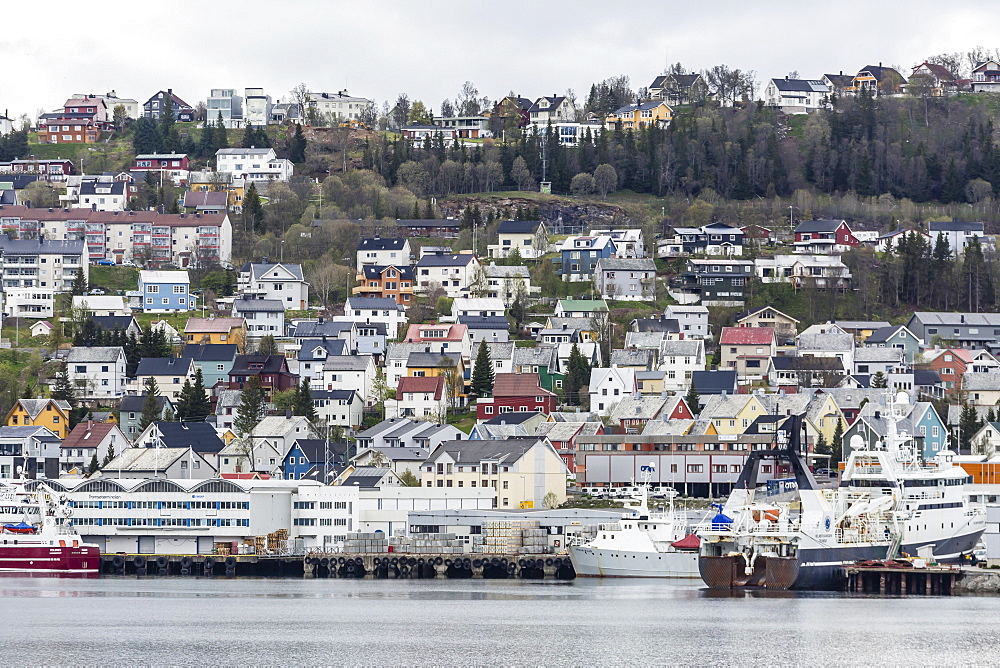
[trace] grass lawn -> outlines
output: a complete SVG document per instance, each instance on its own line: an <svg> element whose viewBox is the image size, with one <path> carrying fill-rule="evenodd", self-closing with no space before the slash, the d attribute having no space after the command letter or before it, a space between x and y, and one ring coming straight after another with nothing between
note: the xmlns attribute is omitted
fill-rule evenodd
<svg viewBox="0 0 1000 668"><path fill-rule="evenodd" d="M138 284L139 270L133 267L107 266L94 265L89 268L89 286L102 288L110 293L122 293L137 290Z"/></svg>
<svg viewBox="0 0 1000 668"><path fill-rule="evenodd" d="M467 434L469 433L476 423L476 419L475 410L448 416L448 424L450 424Z"/></svg>

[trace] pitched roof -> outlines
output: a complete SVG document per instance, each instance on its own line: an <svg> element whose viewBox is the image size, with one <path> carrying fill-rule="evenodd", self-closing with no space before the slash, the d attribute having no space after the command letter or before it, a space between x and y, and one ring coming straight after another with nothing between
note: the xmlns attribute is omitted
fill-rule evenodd
<svg viewBox="0 0 1000 668"><path fill-rule="evenodd" d="M498 223L497 234L534 234L541 222L542 221L525 221L505 220Z"/></svg>
<svg viewBox="0 0 1000 668"><path fill-rule="evenodd" d="M854 359L856 363L875 362L890 362L897 363L901 362L905 354L902 349L872 346L859 348L855 351Z"/></svg>
<svg viewBox="0 0 1000 668"><path fill-rule="evenodd" d="M628 349L617 349L612 351L610 362L611 366L644 367L648 369L652 367L655 359L655 352L650 349L645 349L632 348Z"/></svg>
<svg viewBox="0 0 1000 668"><path fill-rule="evenodd" d="M398 276L394 277L400 280L413 280L414 276L414 268L409 265L381 265L365 264L362 269L365 279L373 280L382 278L383 273L391 267L398 272Z"/></svg>
<svg viewBox="0 0 1000 668"><path fill-rule="evenodd" d="M606 301L602 299L598 300L574 299L559 299L556 307L560 307L565 312L590 312L609 311L608 306Z"/></svg>
<svg viewBox="0 0 1000 668"><path fill-rule="evenodd" d="M806 350L823 351L847 351L854 350L855 346L854 338L851 334L828 332L829 333L805 334L800 334L796 339L796 348L800 351Z"/></svg>
<svg viewBox="0 0 1000 668"><path fill-rule="evenodd" d="M611 271L651 271L655 273L656 267L654 260L650 258L600 258L597 263L602 270Z"/></svg>
<svg viewBox="0 0 1000 668"><path fill-rule="evenodd" d="M243 327L245 322L243 318L239 317L222 317L212 318L192 317L187 320L184 330L185 333L228 333L234 328L238 328Z"/></svg>
<svg viewBox="0 0 1000 668"><path fill-rule="evenodd" d="M77 362L81 363L116 362L123 353L122 347L84 347L80 346L70 348L66 360L69 363Z"/></svg>
<svg viewBox="0 0 1000 668"><path fill-rule="evenodd" d="M190 358L196 361L230 361L234 360L238 352L238 348L236 344L185 344L183 351L184 357Z"/></svg>
<svg viewBox="0 0 1000 668"><path fill-rule="evenodd" d="M830 92L829 87L820 80L808 80L781 78L773 78L771 80L779 91L804 92L815 92L826 93Z"/></svg>
<svg viewBox="0 0 1000 668"><path fill-rule="evenodd" d="M191 447L195 452L204 453L219 453L225 445L213 426L206 422L157 422L156 427L162 435L163 444L169 447Z"/></svg>
<svg viewBox="0 0 1000 668"><path fill-rule="evenodd" d="M189 372L193 361L189 358L142 358L137 368L136 376L153 376L184 375Z"/></svg>
<svg viewBox="0 0 1000 668"><path fill-rule="evenodd" d="M303 280L302 268L300 264L286 263L280 262L278 263L248 263L241 268L241 271L249 271L251 275L251 280L262 280L266 279L277 280L289 280L282 276L268 276L267 274L280 268L289 274L295 279L299 280Z"/></svg>
<svg viewBox="0 0 1000 668"><path fill-rule="evenodd" d="M720 339L720 345L771 345L775 340L774 328L769 327L724 327Z"/></svg>
<svg viewBox="0 0 1000 668"><path fill-rule="evenodd" d="M701 395L719 394L723 392L732 393L736 391L737 373L735 370L717 370L713 371L692 371L692 382L697 392Z"/></svg>
<svg viewBox="0 0 1000 668"><path fill-rule="evenodd" d="M963 392L976 391L996 391L1000 390L1000 374L995 373L973 372L965 372L962 377L962 384L961 388Z"/></svg>
<svg viewBox="0 0 1000 668"><path fill-rule="evenodd" d="M626 397L616 404L611 413L611 418L616 421L632 419L642 419L653 420L661 413L667 401L664 397L643 396L641 397Z"/></svg>
<svg viewBox="0 0 1000 668"><path fill-rule="evenodd" d="M403 306L399 305L393 297L367 297L351 296L346 299L345 310L352 309L386 310L401 311L405 310Z"/></svg>
<svg viewBox="0 0 1000 668"><path fill-rule="evenodd" d="M419 259L416 265L418 268L429 267L442 267L465 266L469 264L477 257L471 253L461 253L459 254L433 255L426 255Z"/></svg>
<svg viewBox="0 0 1000 668"><path fill-rule="evenodd" d="M456 352L411 352L407 358L406 364L407 368L436 368L457 367L461 366L461 354Z"/></svg>
<svg viewBox="0 0 1000 668"><path fill-rule="evenodd" d="M505 317L501 316L470 316L460 315L457 319L458 323L464 325L471 330L490 330L494 329L499 330L509 330L509 323Z"/></svg>
<svg viewBox="0 0 1000 668"><path fill-rule="evenodd" d="M541 440L535 436L526 438L511 438L500 440L461 440L445 441L436 447L427 461L434 462L446 453L457 463L464 464L478 464L483 461L497 461L503 464L514 464Z"/></svg>
<svg viewBox="0 0 1000 668"><path fill-rule="evenodd" d="M513 360L512 362L514 366L547 366L554 369L557 362L557 348L550 346L538 346L533 348L515 347L513 353Z"/></svg>
<svg viewBox="0 0 1000 668"><path fill-rule="evenodd" d="M984 232L984 222L962 221L943 221L939 222L933 221L928 221L928 231L932 233L942 231Z"/></svg>
<svg viewBox="0 0 1000 668"><path fill-rule="evenodd" d="M277 373L281 372L285 365L286 358L282 355L237 355L234 361L233 367L230 371L230 375L254 375L262 373Z"/></svg>
<svg viewBox="0 0 1000 668"><path fill-rule="evenodd" d="M137 413L141 412L145 401L146 393L135 395L127 395L122 398L119 404L119 412L124 413L133 412ZM157 414L161 414L165 402L169 402L169 399L163 395L158 395L154 397L157 408Z"/></svg>
<svg viewBox="0 0 1000 668"><path fill-rule="evenodd" d="M530 411L512 411L514 412L503 413L485 421L483 424L498 425L520 425L540 415L542 413Z"/></svg>
<svg viewBox="0 0 1000 668"><path fill-rule="evenodd" d="M42 398L40 399L19 399L16 404L23 408L31 420L35 420L47 406L51 403L67 414L71 411L71 406L67 401Z"/></svg>
<svg viewBox="0 0 1000 668"><path fill-rule="evenodd" d="M432 393L434 401L440 401L443 395L445 386L445 379L443 376L429 377L410 377L406 376L399 379L396 396L396 400L403 400L405 393Z"/></svg>
<svg viewBox="0 0 1000 668"><path fill-rule="evenodd" d="M798 224L794 231L797 234L801 233L824 232L831 233L836 231L845 221L843 220L833 220L825 219L823 220L817 220L803 221Z"/></svg>
<svg viewBox="0 0 1000 668"><path fill-rule="evenodd" d="M632 321L635 333L660 332L676 333L681 331L679 322L677 318L669 318L661 316L656 318L638 318Z"/></svg>
<svg viewBox="0 0 1000 668"><path fill-rule="evenodd" d="M233 310L238 313L265 312L284 312L284 304L280 300L268 299L241 299L234 300L233 305Z"/></svg>
<svg viewBox="0 0 1000 668"><path fill-rule="evenodd" d="M495 375L493 393L494 398L507 397L546 396L557 396L553 393L540 387L538 373L500 373Z"/></svg>

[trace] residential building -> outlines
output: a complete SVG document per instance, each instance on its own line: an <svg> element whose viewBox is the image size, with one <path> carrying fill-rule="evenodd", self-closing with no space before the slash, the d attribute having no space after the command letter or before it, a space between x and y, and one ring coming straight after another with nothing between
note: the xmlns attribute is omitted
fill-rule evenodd
<svg viewBox="0 0 1000 668"><path fill-rule="evenodd" d="M866 340L864 346L870 348L889 348L903 351L904 360L907 365L912 365L915 359L919 355L924 342L915 336L912 332L903 325L880 328L872 333Z"/></svg>
<svg viewBox="0 0 1000 668"><path fill-rule="evenodd" d="M59 475L60 438L44 427L38 426L1 426L0 431L0 479L4 479L12 482L22 478L55 477Z"/></svg>
<svg viewBox="0 0 1000 668"><path fill-rule="evenodd" d="M602 299L597 300L577 299L560 299L557 302L554 314L556 318L584 318L588 319L603 316L609 312L608 304Z"/></svg>
<svg viewBox="0 0 1000 668"><path fill-rule="evenodd" d="M519 298L524 305L534 292L539 292L540 288L532 288L530 281L530 273L527 266L497 266L492 262L487 266L483 267L486 285L484 296L488 298L499 299L504 303L505 307L511 307Z"/></svg>
<svg viewBox="0 0 1000 668"><path fill-rule="evenodd" d="M320 339L309 339L301 340L296 356L297 368L291 369L299 375L301 380L308 378L312 384L319 385L322 381L322 373L326 358L332 355L335 356L351 354L352 351L347 348L347 342L342 339L324 337Z"/></svg>
<svg viewBox="0 0 1000 668"><path fill-rule="evenodd" d="M613 240L607 236L571 236L565 240L559 248L561 255L561 262L560 273L565 281L573 282L591 280L597 265L597 261L602 258L610 258L616 254L616 246Z"/></svg>
<svg viewBox="0 0 1000 668"><path fill-rule="evenodd" d="M387 335L390 340L397 340L400 330L406 323L405 307L397 303L396 299L389 297L364 297L352 296L347 298L344 309L344 315L334 318L342 322L353 322L359 325L374 324L380 324L385 326Z"/></svg>
<svg viewBox="0 0 1000 668"><path fill-rule="evenodd" d="M700 227L692 228L679 227L674 229L675 238L680 245L680 252L684 254L702 254L716 256L737 256L742 255L744 242L743 238L744 234L741 229L732 227L720 222L715 222Z"/></svg>
<svg viewBox="0 0 1000 668"><path fill-rule="evenodd" d="M222 382L228 389L229 381L229 375L238 353L238 346L234 344L185 344L183 351L183 356L192 360L197 370L201 371L204 384L206 388L212 388Z"/></svg>
<svg viewBox="0 0 1000 668"><path fill-rule="evenodd" d="M5 426L23 426L44 427L53 433L61 439L68 437L71 407L68 402L61 400L38 398L40 399L18 399L8 412L4 422Z"/></svg>
<svg viewBox="0 0 1000 668"><path fill-rule="evenodd" d="M124 211L129 198L129 184L124 181L115 180L112 176L101 175L92 177L85 176L79 177L69 177L67 183L67 198L64 202L64 206L77 206L91 209L95 211ZM71 188L70 184L76 180L80 181Z"/></svg>
<svg viewBox="0 0 1000 668"><path fill-rule="evenodd" d="M333 478L340 474L347 466L347 456L350 444L345 441L337 442L330 442L324 439L301 438L296 440L286 454L282 463L282 472L285 480L294 480L310 478L325 482L324 475Z"/></svg>
<svg viewBox="0 0 1000 668"><path fill-rule="evenodd" d="M79 143L92 144L98 142L101 136L101 124L92 118L83 117L79 114L56 113L43 115L37 122L38 144L64 144Z"/></svg>
<svg viewBox="0 0 1000 668"><path fill-rule="evenodd" d="M592 368L589 385L590 405L591 410L601 415L609 415L616 405L625 397L635 395L637 391L636 375L632 368Z"/></svg>
<svg viewBox="0 0 1000 668"><path fill-rule="evenodd" d="M910 365L911 362L905 360L906 354L904 350L893 347L859 347L854 350L854 366L851 372L857 376L870 376L880 373L887 377L891 373L895 372Z"/></svg>
<svg viewBox="0 0 1000 668"><path fill-rule="evenodd" d="M330 356L324 361L322 387L328 390L354 390L367 407L375 404L374 388L376 377L376 366L372 355L355 355L353 356Z"/></svg>
<svg viewBox="0 0 1000 668"><path fill-rule="evenodd" d="M846 252L860 243L853 233L849 225L843 220L812 220L799 222L794 231L795 239L794 244L796 252L817 253L831 253Z"/></svg>
<svg viewBox="0 0 1000 668"><path fill-rule="evenodd" d="M489 258L506 258L516 249L521 257L527 259L535 259L546 253L548 249L548 230L542 221L520 221L507 220L499 222L497 229L498 243L487 247Z"/></svg>
<svg viewBox="0 0 1000 668"><path fill-rule="evenodd" d="M315 92L308 92L304 114L307 119L320 118L338 122L359 121L362 115L374 102L369 99L350 95L346 89L335 93Z"/></svg>
<svg viewBox="0 0 1000 668"><path fill-rule="evenodd" d="M131 326L131 309L127 308L123 297L115 295L77 295L72 297L72 307L88 317L121 317L128 318ZM128 327L122 327L123 331Z"/></svg>
<svg viewBox="0 0 1000 668"><path fill-rule="evenodd" d="M456 239L462 225L462 221L457 219L396 219L396 226L400 232L412 236L447 239ZM451 249L447 248L445 252L450 253Z"/></svg>
<svg viewBox="0 0 1000 668"><path fill-rule="evenodd" d="M733 370L716 370L712 371L692 371L692 384L699 396L704 397L712 395L730 395L736 393L738 384L737 372ZM697 407L691 406L692 411L699 412Z"/></svg>
<svg viewBox="0 0 1000 668"><path fill-rule="evenodd" d="M440 255L424 255L415 266L417 289L421 292L428 294L435 292L439 288L444 290L448 297L453 298L464 296L473 286L475 282L485 280L479 259L472 253ZM485 284L478 287L485 288Z"/></svg>
<svg viewBox="0 0 1000 668"><path fill-rule="evenodd" d="M473 346L483 341L509 341L509 324L505 316L484 317L480 316L458 316L458 323L466 327Z"/></svg>
<svg viewBox="0 0 1000 668"><path fill-rule="evenodd" d="M971 87L973 92L1000 92L1000 61L991 59L977 63L972 70L972 76Z"/></svg>
<svg viewBox="0 0 1000 668"><path fill-rule="evenodd" d="M736 314L736 323L738 327L769 327L773 329L776 337L781 343L795 338L800 321L771 307L758 307Z"/></svg>
<svg viewBox="0 0 1000 668"><path fill-rule="evenodd" d="M606 124L608 129L637 130L643 128L657 127L662 128L669 125L673 117L673 109L663 100L634 103L626 105L614 111L606 117Z"/></svg>
<svg viewBox="0 0 1000 668"><path fill-rule="evenodd" d="M906 414L896 426L897 433L904 433L909 435L921 458L927 461L932 460L939 452L948 448L948 432L944 422L929 402L917 402L906 407ZM845 430L843 442L847 445L854 436L861 436L868 448L874 448L888 436L888 423L884 415L888 409L879 402L866 405L857 420Z"/></svg>
<svg viewBox="0 0 1000 668"><path fill-rule="evenodd" d="M512 412L533 412L550 413L556 410L557 394L540 387L538 375L533 373L526 374L500 373L495 375L492 397L478 399L476 406L477 421L485 421L502 414Z"/></svg>
<svg viewBox="0 0 1000 668"><path fill-rule="evenodd" d="M123 107L127 118L132 119L136 119L140 117L140 111L138 101L130 98L122 98L117 95L116 91L113 90L105 94L79 93L74 93L71 99L75 101L87 102L101 100L106 110L106 116L105 120L109 121L113 120L114 114L114 110L119 106ZM97 112L96 106L94 111Z"/></svg>
<svg viewBox="0 0 1000 668"><path fill-rule="evenodd" d="M207 110L206 115L205 128L216 124L220 118L225 128L229 129L242 127L244 122L243 107L243 97L236 94L236 89L211 89L206 101Z"/></svg>
<svg viewBox="0 0 1000 668"><path fill-rule="evenodd" d="M900 94L904 89L906 81L899 72L890 67L883 67L881 63L877 66L869 64L863 68L854 76L850 86L844 90L849 94L856 94L862 91L866 91L874 97L881 95L893 95Z"/></svg>
<svg viewBox="0 0 1000 668"><path fill-rule="evenodd" d="M921 230L914 228L898 228L889 232L878 235L874 247L877 252L894 252L898 251L900 244L904 241L920 239L922 236L922 241L931 248L933 248L935 240L929 235Z"/></svg>
<svg viewBox="0 0 1000 668"><path fill-rule="evenodd" d="M666 392L685 393L690 386L693 376L697 372L705 370L706 360L704 341L699 339L673 340L664 341L659 353L659 369L664 371L663 388Z"/></svg>
<svg viewBox="0 0 1000 668"><path fill-rule="evenodd" d="M928 369L937 372L944 386L946 394L953 395L962 390L961 382L964 374L968 371L977 371L972 355L968 350L957 348L936 348L924 350L919 356L916 361L920 368ZM989 369L995 373L995 369Z"/></svg>
<svg viewBox="0 0 1000 668"><path fill-rule="evenodd" d="M272 101L271 97L265 94L263 88L245 88L243 100L243 117L244 125L259 127L263 127L271 123L272 107Z"/></svg>
<svg viewBox="0 0 1000 668"><path fill-rule="evenodd" d="M452 425L431 422L406 418L388 418L355 436L358 452L368 448L381 449L395 449L399 448L432 450L445 441L462 439L467 435Z"/></svg>
<svg viewBox="0 0 1000 668"><path fill-rule="evenodd" d="M144 180L148 173L152 173L158 183L163 183L165 179L180 187L188 184L190 165L187 154L175 153L170 154L142 154L135 156L129 172L138 180Z"/></svg>
<svg viewBox="0 0 1000 668"><path fill-rule="evenodd" d="M273 299L237 299L233 302L232 315L245 320L247 333L252 338L258 338L268 335L279 337L283 337L285 333L285 302Z"/></svg>
<svg viewBox="0 0 1000 668"><path fill-rule="evenodd" d="M908 331L930 346L938 344L968 349L973 351L995 347L1000 340L1000 314L990 313L954 313L932 312L915 312L906 325Z"/></svg>
<svg viewBox="0 0 1000 668"><path fill-rule="evenodd" d="M936 244L939 235L943 235L947 242L953 256L958 258L962 257L966 247L973 238L977 238L981 246L986 241L983 222L951 221L928 221L928 234L931 239L931 245Z"/></svg>
<svg viewBox="0 0 1000 668"><path fill-rule="evenodd" d="M686 271L680 276L675 289L671 294L678 301L687 306L699 300L703 306L739 306L743 304L744 289L747 281L753 278L754 261L726 259L688 259Z"/></svg>
<svg viewBox="0 0 1000 668"><path fill-rule="evenodd" d="M186 214L191 215L197 213L204 214L223 214L227 212L229 198L227 192L193 191L186 191L183 196L182 206Z"/></svg>
<svg viewBox="0 0 1000 668"><path fill-rule="evenodd" d="M890 326L888 322L882 321L858 321L838 320L830 323L837 326L844 332L852 334L859 345L863 344L867 338L877 330L881 328Z"/></svg>
<svg viewBox="0 0 1000 668"><path fill-rule="evenodd" d="M211 317L207 318L193 317L187 320L184 331L184 338L187 343L206 344L234 344L238 346L245 345L247 338L247 333L244 319L233 317Z"/></svg>
<svg viewBox="0 0 1000 668"><path fill-rule="evenodd" d="M304 279L301 265L289 263L245 263L241 269L238 279L238 291L244 298L276 300L282 303L286 310L307 310L309 302L309 285Z"/></svg>
<svg viewBox="0 0 1000 668"><path fill-rule="evenodd" d="M288 359L282 355L241 354L236 357L229 373L229 389L242 390L251 376L257 376L269 400L275 391L283 391L297 387L299 378L288 370Z"/></svg>
<svg viewBox="0 0 1000 668"><path fill-rule="evenodd" d="M966 372L961 378L961 389L965 402L974 406L995 407L1000 401L1000 375L993 373L982 373Z"/></svg>
<svg viewBox="0 0 1000 668"><path fill-rule="evenodd" d="M783 78L772 78L765 87L763 96L766 105L779 108L784 114L801 114L813 112L826 107L832 92L831 88L821 80L791 79L787 76Z"/></svg>
<svg viewBox="0 0 1000 668"><path fill-rule="evenodd" d="M709 313L707 307L700 305L678 305L667 306L663 313L664 318L673 319L678 322L680 332L684 338L704 339L710 337L710 327L708 321Z"/></svg>
<svg viewBox="0 0 1000 668"><path fill-rule="evenodd" d="M14 185L21 184L21 188L25 187L29 181L26 180L27 175L36 175L40 179L51 182L64 182L68 176L77 173L71 160L61 158L51 159L33 159L29 158L17 159L5 162L0 162L0 173L13 175L15 181ZM5 176L5 181L9 178Z"/></svg>
<svg viewBox="0 0 1000 668"><path fill-rule="evenodd" d="M544 128L550 123L575 121L576 110L571 101L564 96L552 95L554 96L537 98L528 111L529 123L537 129Z"/></svg>
<svg viewBox="0 0 1000 668"><path fill-rule="evenodd" d="M504 302L499 298L477 297L479 298L462 297L453 299L450 319L456 321L461 317L504 317L506 310Z"/></svg>
<svg viewBox="0 0 1000 668"><path fill-rule="evenodd" d="M538 374L540 386L551 391L562 389L564 374L560 372L556 347L550 346L539 346L532 348L519 347L515 346L512 359L513 373L518 374L533 373Z"/></svg>
<svg viewBox="0 0 1000 668"><path fill-rule="evenodd" d="M643 258L647 256L641 228L623 228L619 229L591 229L590 234L596 236L608 236L615 242L615 257L631 259Z"/></svg>
<svg viewBox="0 0 1000 668"><path fill-rule="evenodd" d="M378 236L372 238L360 239L357 251L357 268L365 265L390 266L407 266L412 264L412 255L409 243L406 238L382 238Z"/></svg>
<svg viewBox="0 0 1000 668"><path fill-rule="evenodd" d="M796 355L800 356L825 357L838 358L843 364L845 369L852 370L854 366L855 341L852 335L839 331L816 332L814 328L808 328L798 335L795 340L796 350Z"/></svg>
<svg viewBox="0 0 1000 668"><path fill-rule="evenodd" d="M746 383L760 381L767 372L768 360L776 354L776 341L774 329L769 327L746 328L742 327L727 327L722 330L719 341L719 358L721 367L736 370L738 377Z"/></svg>
<svg viewBox="0 0 1000 668"><path fill-rule="evenodd" d="M124 434L130 441L134 441L141 433L140 427L142 416L142 410L145 402L146 394L140 394L123 396L119 404L119 424ZM171 401L167 396L161 394L155 396L156 406L156 421L168 421L176 412Z"/></svg>
<svg viewBox="0 0 1000 668"><path fill-rule="evenodd" d="M185 381L194 382L197 368L191 358L142 358L139 363L136 373L137 386L144 389L150 377L155 381L161 394L167 397L176 405Z"/></svg>
<svg viewBox="0 0 1000 668"><path fill-rule="evenodd" d="M400 379L395 397L385 400L385 413L386 417L423 419L435 421L442 421L447 412L448 400L446 389L446 380L444 376L432 376L430 377L404 377Z"/></svg>
<svg viewBox="0 0 1000 668"><path fill-rule="evenodd" d="M452 130L459 139L475 139L492 137L492 133L489 128L490 116L478 115L476 116L463 116L437 117L433 119L434 124L447 129Z"/></svg>
<svg viewBox="0 0 1000 668"><path fill-rule="evenodd" d="M613 409L610 416L612 423L616 423L627 433L634 434L643 433L644 427L651 421L656 421L682 419L693 419L693 415L682 397L660 397L643 396L639 397L627 397L621 400Z"/></svg>
<svg viewBox="0 0 1000 668"><path fill-rule="evenodd" d="M768 385L776 392L788 394L798 393L799 389L836 387L848 372L845 368L843 362L837 358L821 357L776 356L769 359L767 377Z"/></svg>
<svg viewBox="0 0 1000 668"><path fill-rule="evenodd" d="M544 508L547 496L558 505L566 500L566 476L568 472L562 459L547 438L528 437L515 439L470 441L464 440L443 442L435 449L421 468L421 484L425 487L491 487L496 491L495 508Z"/></svg>
<svg viewBox="0 0 1000 668"><path fill-rule="evenodd" d="M413 303L414 285L414 270L412 266L405 265L399 266L392 265L384 266L367 264L360 267L355 280L360 284L352 289L352 294L362 297L393 298L400 306L407 307Z"/></svg>
<svg viewBox="0 0 1000 668"><path fill-rule="evenodd" d="M649 301L655 299L656 287L656 264L651 258L635 259L600 258L594 272L595 287L604 299L631 301Z"/></svg>
<svg viewBox="0 0 1000 668"><path fill-rule="evenodd" d="M139 275L139 292L142 296L142 312L182 312L195 309L194 299L189 292L189 276L187 271L140 270Z"/></svg>
<svg viewBox="0 0 1000 668"><path fill-rule="evenodd" d="M75 470L79 473L88 473L94 461L100 467L109 455L113 456L131 445L117 423L88 421L77 424L60 445L59 469L63 473Z"/></svg>
<svg viewBox="0 0 1000 668"><path fill-rule="evenodd" d="M341 427L349 433L359 430L362 424L365 402L363 397L356 391L350 389L332 390L318 389L311 390L312 402L321 421L328 427Z"/></svg>
<svg viewBox="0 0 1000 668"><path fill-rule="evenodd" d="M194 120L194 109L175 94L172 92L172 88L165 91L159 91L149 98L143 105L143 114L146 118L159 119L163 110L165 101L169 98L176 121L184 122L190 122Z"/></svg>
<svg viewBox="0 0 1000 668"><path fill-rule="evenodd" d="M52 318L54 294L71 290L77 274L81 269L85 278L89 276L89 268L84 256L84 245L82 241L57 241L40 238L27 238L13 239L8 235L0 233L0 257L2 261L2 284L4 314L11 317L42 318Z"/></svg>
<svg viewBox="0 0 1000 668"><path fill-rule="evenodd" d="M231 175L233 179L242 179L246 182L265 183L271 181L288 181L294 170L294 165L288 159L278 158L273 148L224 148L216 151L216 170L221 173Z"/></svg>
<svg viewBox="0 0 1000 668"><path fill-rule="evenodd" d="M126 371L126 360L122 347L71 347L66 358L66 369L70 381L76 389L78 398L91 400L102 401L121 398L125 393Z"/></svg>
<svg viewBox="0 0 1000 668"><path fill-rule="evenodd" d="M797 289L807 288L845 290L849 288L852 277L850 270L841 260L841 255L797 254L777 254L771 257L759 257L754 260L755 271L763 283L790 283Z"/></svg>
<svg viewBox="0 0 1000 668"><path fill-rule="evenodd" d="M472 358L472 343L466 325L445 323L432 323L426 324L413 324L409 326L403 340L407 343L425 344L424 349L429 348L440 351L460 354L466 365L468 367Z"/></svg>
<svg viewBox="0 0 1000 668"><path fill-rule="evenodd" d="M702 75L697 73L683 74L670 73L655 77L648 90L649 97L654 100L663 100L673 106L687 105L709 98L710 91Z"/></svg>

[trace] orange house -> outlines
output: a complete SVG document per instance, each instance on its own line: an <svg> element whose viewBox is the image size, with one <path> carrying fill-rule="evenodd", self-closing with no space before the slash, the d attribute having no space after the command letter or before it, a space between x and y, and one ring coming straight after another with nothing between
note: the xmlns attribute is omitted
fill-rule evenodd
<svg viewBox="0 0 1000 668"><path fill-rule="evenodd" d="M85 143L95 143L100 139L101 131L94 119L84 118L53 118L38 121L38 144Z"/></svg>
<svg viewBox="0 0 1000 668"><path fill-rule="evenodd" d="M62 439L66 438L69 432L69 415L71 408L68 402L62 400L46 399L19 399L7 414L5 422L6 426L39 426L47 428Z"/></svg>
<svg viewBox="0 0 1000 668"><path fill-rule="evenodd" d="M413 298L413 266L395 266L363 265L355 280L360 284L352 290L352 294L363 297L390 297L396 300L397 304L407 307L411 305Z"/></svg>
<svg viewBox="0 0 1000 668"><path fill-rule="evenodd" d="M191 317L185 325L184 333L186 342L198 344L232 344L241 345L246 342L246 331L244 317L231 317L209 318Z"/></svg>

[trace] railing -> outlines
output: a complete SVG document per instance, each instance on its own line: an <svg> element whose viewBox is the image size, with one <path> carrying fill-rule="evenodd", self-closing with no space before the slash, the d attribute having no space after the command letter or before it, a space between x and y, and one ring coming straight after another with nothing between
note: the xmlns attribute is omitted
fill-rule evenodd
<svg viewBox="0 0 1000 668"><path fill-rule="evenodd" d="M604 531L621 531L622 527L620 523L617 522L613 523L603 523L599 525L599 530Z"/></svg>

